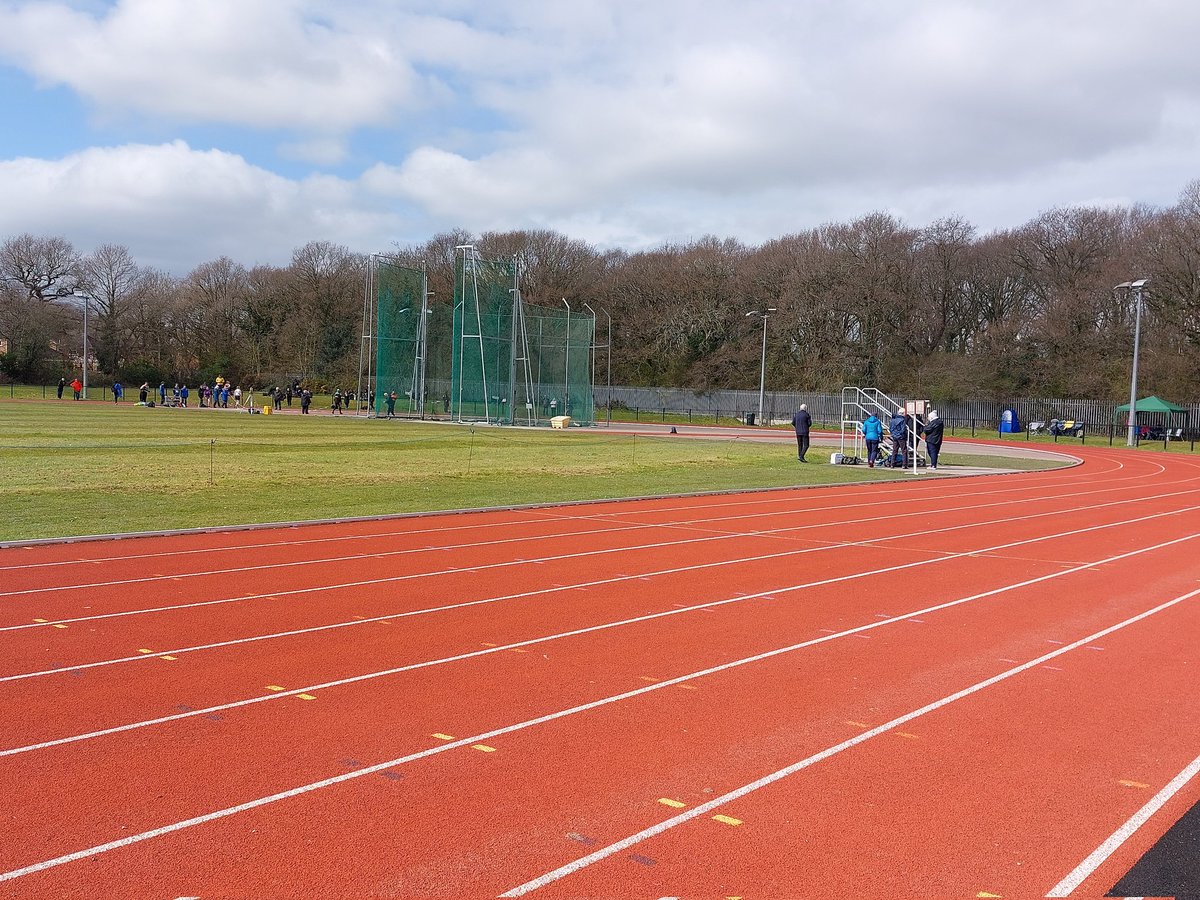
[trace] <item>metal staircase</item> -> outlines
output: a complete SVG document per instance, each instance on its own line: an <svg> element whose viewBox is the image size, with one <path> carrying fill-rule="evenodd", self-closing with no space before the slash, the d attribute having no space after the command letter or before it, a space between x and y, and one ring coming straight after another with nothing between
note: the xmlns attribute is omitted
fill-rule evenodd
<svg viewBox="0 0 1200 900"><path fill-rule="evenodd" d="M842 392L841 413L841 455L843 463L854 464L866 461L866 448L861 427L864 420L871 414L878 416L883 424L883 435L879 450L881 460L889 458L895 453L888 426L890 419L904 404L873 388L844 387ZM926 466L927 462L924 454L920 448L920 437L915 432L910 418L908 434L904 456L908 467L912 467L914 457L918 468Z"/></svg>

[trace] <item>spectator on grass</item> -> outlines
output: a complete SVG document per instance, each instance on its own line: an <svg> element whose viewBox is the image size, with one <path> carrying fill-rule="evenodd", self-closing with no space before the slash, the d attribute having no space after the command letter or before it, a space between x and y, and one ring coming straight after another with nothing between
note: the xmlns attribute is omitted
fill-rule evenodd
<svg viewBox="0 0 1200 900"><path fill-rule="evenodd" d="M332 398L332 407L331 414L342 414L342 407L343 397L340 388L335 388Z"/></svg>
<svg viewBox="0 0 1200 900"><path fill-rule="evenodd" d="M235 408L241 408L242 404L242 391L239 385L234 388L233 395Z"/></svg>
<svg viewBox="0 0 1200 900"><path fill-rule="evenodd" d="M312 396L311 391L304 389L301 393L300 397L301 399L301 410L302 414L309 414L309 409L311 404Z"/></svg>
<svg viewBox="0 0 1200 900"><path fill-rule="evenodd" d="M286 390L286 397L288 406L291 407L293 398L293 391L291 386L289 385Z"/></svg>
<svg viewBox="0 0 1200 900"><path fill-rule="evenodd" d="M139 389L139 402L143 405L147 404L149 393L149 387L148 382L144 382Z"/></svg>
<svg viewBox="0 0 1200 900"><path fill-rule="evenodd" d="M160 399L159 401L161 405L165 404L166 396L166 387L165 382L160 382L160 385L158 391Z"/></svg>
<svg viewBox="0 0 1200 900"><path fill-rule="evenodd" d="M73 391L73 399L77 401L80 400L83 388L82 383L77 376L71 383L71 387Z"/></svg>
<svg viewBox="0 0 1200 900"><path fill-rule="evenodd" d="M889 431L893 444L893 453L891 461L893 467L901 468L905 467L906 447L909 432L906 414L904 408L899 408L889 423Z"/></svg>
<svg viewBox="0 0 1200 900"><path fill-rule="evenodd" d="M923 430L930 463L930 469L934 470L938 469L938 459L944 434L944 425L937 410L932 410L930 415L928 423L924 425Z"/></svg>
<svg viewBox="0 0 1200 900"><path fill-rule="evenodd" d="M801 404L798 411L794 414L792 422L796 435L798 451L798 460L806 463L806 454L810 445L810 432L812 424L812 419L805 404Z"/></svg>
<svg viewBox="0 0 1200 900"><path fill-rule="evenodd" d="M397 398L397 392L393 391L385 395L387 406L387 418L395 418L395 406Z"/></svg>
<svg viewBox="0 0 1200 900"><path fill-rule="evenodd" d="M66 385L65 377L61 377L57 387L57 397L60 401L63 396Z"/></svg>
<svg viewBox="0 0 1200 900"><path fill-rule="evenodd" d="M119 381L114 381L112 388L114 403L119 403L123 396L123 387Z"/></svg>
<svg viewBox="0 0 1200 900"><path fill-rule="evenodd" d="M275 411L280 411L282 407L283 395L283 391L276 386L273 390L273 402Z"/></svg>
<svg viewBox="0 0 1200 900"><path fill-rule="evenodd" d="M862 424L862 431L866 446L868 467L873 469L878 458L880 444L883 434L883 428L881 420L872 412Z"/></svg>
<svg viewBox="0 0 1200 900"><path fill-rule="evenodd" d="M179 394L182 407L187 407L188 403L189 393L189 388L185 384L181 386Z"/></svg>

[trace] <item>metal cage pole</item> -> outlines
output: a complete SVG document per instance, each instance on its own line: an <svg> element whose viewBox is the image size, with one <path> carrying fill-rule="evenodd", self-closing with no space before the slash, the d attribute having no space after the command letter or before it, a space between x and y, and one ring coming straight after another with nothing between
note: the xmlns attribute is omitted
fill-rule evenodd
<svg viewBox="0 0 1200 900"><path fill-rule="evenodd" d="M366 368L366 383L369 387L371 376L371 354L372 346L371 335L374 329L374 305L372 301L372 277L375 266L376 254L368 257L367 264L364 274L364 294L363 321L360 339L360 352L356 398L361 399L364 383L364 365ZM361 401L354 414L358 416L361 412ZM373 412L369 410L368 417Z"/></svg>
<svg viewBox="0 0 1200 900"><path fill-rule="evenodd" d="M590 393L592 400L592 414L591 419L588 424L594 424L595 418L594 410L595 408L595 377L596 355L597 346L596 339L597 330L596 325L597 321L596 312L586 301L583 306L592 313L592 327L591 340L589 344L590 380L589 385Z"/></svg>
<svg viewBox="0 0 1200 900"><path fill-rule="evenodd" d="M570 406L569 387L569 356L571 336L570 330L571 306L565 297L561 299L567 309L565 344L564 371L564 407L561 413L563 415L569 415Z"/></svg>

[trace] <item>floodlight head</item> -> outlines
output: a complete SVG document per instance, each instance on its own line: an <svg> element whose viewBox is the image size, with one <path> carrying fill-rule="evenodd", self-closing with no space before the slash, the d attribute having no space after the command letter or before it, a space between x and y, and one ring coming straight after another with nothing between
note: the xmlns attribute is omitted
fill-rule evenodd
<svg viewBox="0 0 1200 900"><path fill-rule="evenodd" d="M757 311L750 311L745 313L745 317L757 316L758 315Z"/></svg>
<svg viewBox="0 0 1200 900"><path fill-rule="evenodd" d="M1132 287L1132 282L1127 281L1114 286L1114 290L1120 290L1127 289Z"/></svg>
<svg viewBox="0 0 1200 900"><path fill-rule="evenodd" d="M1145 286L1151 279L1148 277L1132 282L1131 287L1139 289Z"/></svg>
<svg viewBox="0 0 1200 900"><path fill-rule="evenodd" d="M777 311L777 308L772 307L768 307L766 311L768 312L772 312Z"/></svg>

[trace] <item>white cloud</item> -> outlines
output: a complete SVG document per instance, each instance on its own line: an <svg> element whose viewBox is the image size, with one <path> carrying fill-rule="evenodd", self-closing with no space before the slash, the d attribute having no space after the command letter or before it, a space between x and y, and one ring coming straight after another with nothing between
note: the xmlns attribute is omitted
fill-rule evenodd
<svg viewBox="0 0 1200 900"><path fill-rule="evenodd" d="M311 240L329 239L362 251L381 250L396 224L394 216L359 194L358 185L328 176L291 181L250 165L242 157L219 151L197 151L180 142L157 146L136 145L91 149L57 160L18 159L0 163L0 192L7 200L0 208L0 234L31 232L66 236L83 250L108 241L128 245L140 261L180 274L205 261L225 254L246 264L287 262L293 249Z"/></svg>
<svg viewBox="0 0 1200 900"><path fill-rule="evenodd" d="M882 208L917 224L958 213L985 229L1018 224L1053 206L1109 199L1166 204L1200 172L1200 60L1190 43L1200 27L1200 7L1173 0L1126 5L1088 0L981 2L966 0L779 4L776 0L623 2L619 0L366 0L347 6L324 0L123 0L90 15L60 0L0 3L0 52L49 84L68 84L109 116L133 113L163 122L200 121L282 130L295 137L279 154L323 166L361 160L361 176L328 181L290 179L247 164L232 142L223 154L173 145L82 152L62 161L17 161L28 170L17 191L40 222L84 208L121 210L115 221L162 247L166 227L178 229L181 246L215 246L210 221L222 221L231 246L252 247L261 259L316 237L371 250L459 225L473 231L546 226L606 246L639 247L711 233L756 241ZM150 169L131 208L111 187L124 181L129 159ZM67 178L71 167L92 167L90 183ZM0 211L12 230L31 230L25 219ZM56 35L54 57L41 50L46 33Z"/></svg>

